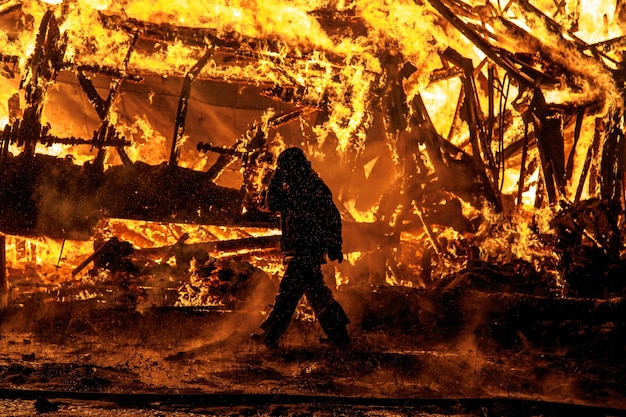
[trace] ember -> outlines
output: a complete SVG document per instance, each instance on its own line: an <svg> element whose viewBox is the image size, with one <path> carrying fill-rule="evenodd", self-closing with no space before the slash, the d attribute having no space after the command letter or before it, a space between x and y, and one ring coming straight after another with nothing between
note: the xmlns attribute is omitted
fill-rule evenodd
<svg viewBox="0 0 626 417"><path fill-rule="evenodd" d="M300 146L332 190L342 215L346 262L324 266L327 279L334 284L351 318L360 356L344 368L348 379L370 361L372 334L383 333L382 346L394 350L433 334L432 350L444 345L475 353L473 387L478 388L478 352L496 356L499 349L546 351L615 360L623 355L625 160L624 136L626 17L625 2L519 0L478 2L466 0L380 1L250 1L173 2L132 0L8 1L0 3L0 297L5 317L17 320L2 338L29 331L67 346L70 329L92 337L115 334L114 326L98 321L99 310L126 310L142 331L150 332L160 314L175 324L177 314L195 314L205 330L215 324L215 314L229 314L222 324L230 346L248 346L237 337L255 328L267 311L283 268L278 250L278 218L263 209L264 196L279 153L288 146ZM500 396L503 387L472 391L424 387L419 365L410 361L411 396ZM183 328L183 354L174 361L213 354L214 331L205 340ZM308 344L313 320L307 305L301 303L292 341ZM336 380L336 387L311 386L309 391L360 396L359 388ZM28 306L50 324L30 323ZM553 393L520 390L519 397L536 395L549 399ZM619 386L623 362L607 378ZM625 407L623 390L617 390L613 406ZM574 386L557 401L582 395ZM59 341L51 329L66 319ZM498 365L485 359L483 377ZM379 394L394 397L408 394L400 389ZM600 399L587 396L576 402L595 404ZM240 366L236 354L229 364Z"/></svg>

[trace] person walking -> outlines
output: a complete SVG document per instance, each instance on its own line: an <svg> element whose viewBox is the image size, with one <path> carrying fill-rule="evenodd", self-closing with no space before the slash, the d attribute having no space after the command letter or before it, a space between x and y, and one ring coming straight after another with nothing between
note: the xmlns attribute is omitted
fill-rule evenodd
<svg viewBox="0 0 626 417"><path fill-rule="evenodd" d="M300 148L293 147L285 150L278 157L276 170L269 184L266 199L267 209L280 215L282 235L280 241L283 261L287 266L279 287L272 310L260 327L264 330L262 341L267 347L277 348L281 337L288 328L293 314L302 296L305 295L329 341L338 347L347 347L351 342L346 328L349 320L344 310L334 297L331 289L325 284L321 266L329 260L341 263L343 259L342 244L342 225L340 213L333 201L331 190L312 168L310 162Z"/></svg>

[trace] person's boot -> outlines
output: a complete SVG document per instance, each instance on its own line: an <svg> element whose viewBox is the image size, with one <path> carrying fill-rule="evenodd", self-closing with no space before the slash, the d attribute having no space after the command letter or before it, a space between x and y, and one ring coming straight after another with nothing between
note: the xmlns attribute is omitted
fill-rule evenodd
<svg viewBox="0 0 626 417"><path fill-rule="evenodd" d="M330 342L337 348L348 348L351 344L351 340L348 334L347 330L345 326L337 326L336 328L330 329L326 332Z"/></svg>
<svg viewBox="0 0 626 417"><path fill-rule="evenodd" d="M278 348L278 340L274 338L268 337L267 332L255 332L249 335L249 339L257 343L263 344L265 346L269 349L274 349Z"/></svg>
<svg viewBox="0 0 626 417"><path fill-rule="evenodd" d="M271 337L266 333L264 336L263 340L263 344L269 349L277 349L279 345L279 342L277 338L273 338Z"/></svg>
<svg viewBox="0 0 626 417"><path fill-rule="evenodd" d="M350 321L339 303L334 300L331 304L318 314L317 318L321 326L331 343L336 346L341 348L348 347L351 343L346 327Z"/></svg>

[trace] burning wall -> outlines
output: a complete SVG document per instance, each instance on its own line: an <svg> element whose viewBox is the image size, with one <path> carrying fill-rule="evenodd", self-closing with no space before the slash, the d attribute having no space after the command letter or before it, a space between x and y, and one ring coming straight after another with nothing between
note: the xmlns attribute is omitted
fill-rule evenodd
<svg viewBox="0 0 626 417"><path fill-rule="evenodd" d="M597 252L612 266L620 262L623 197L623 6L619 3L586 4L519 1L478 3L445 0L381 2L269 2L159 3L139 1L4 2L0 9L4 31L0 40L3 67L0 90L0 117L3 121L2 160L3 232L16 235L44 235L59 239L92 238L110 218L197 225L272 228L274 219L257 210L273 155L286 145L302 145L332 189L343 212L349 269L340 270L340 280L431 287L475 261L509 264L520 261L549 272L552 286L562 286L572 264L581 265ZM181 234L158 241L150 233L148 246L174 245Z"/></svg>

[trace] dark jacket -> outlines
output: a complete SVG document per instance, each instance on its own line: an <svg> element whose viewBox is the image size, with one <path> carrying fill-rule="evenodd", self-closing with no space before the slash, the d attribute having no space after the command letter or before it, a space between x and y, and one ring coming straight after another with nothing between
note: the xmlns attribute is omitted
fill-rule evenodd
<svg viewBox="0 0 626 417"><path fill-rule="evenodd" d="M268 187L267 198L267 205L270 210L280 214L282 234L281 239L281 250L285 256L306 256L321 257L326 254L341 253L342 245L342 226L340 214L333 200L331 192L321 178L309 167L305 166L297 170L287 171L281 169L277 170Z"/></svg>

